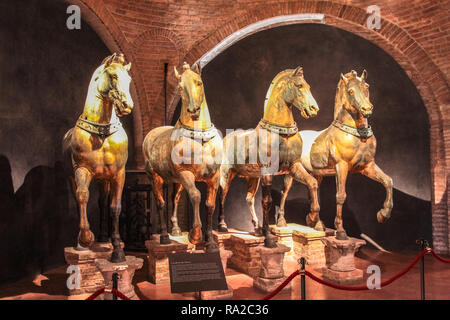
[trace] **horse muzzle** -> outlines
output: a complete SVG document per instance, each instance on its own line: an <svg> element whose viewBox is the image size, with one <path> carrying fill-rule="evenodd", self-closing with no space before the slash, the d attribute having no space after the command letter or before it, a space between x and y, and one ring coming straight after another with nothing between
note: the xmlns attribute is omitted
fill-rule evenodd
<svg viewBox="0 0 450 320"><path fill-rule="evenodd" d="M200 106L198 107L192 108L188 108L188 110L187 110L190 115L193 121L194 120L198 120L200 115Z"/></svg>
<svg viewBox="0 0 450 320"><path fill-rule="evenodd" d="M132 105L128 105L127 102L123 101L116 100L114 104L115 111L117 116L122 117L130 114L133 108L133 106Z"/></svg>
<svg viewBox="0 0 450 320"><path fill-rule="evenodd" d="M366 118L371 116L373 111L373 106L369 106L371 107L362 107L360 110L361 114L365 117L366 117Z"/></svg>

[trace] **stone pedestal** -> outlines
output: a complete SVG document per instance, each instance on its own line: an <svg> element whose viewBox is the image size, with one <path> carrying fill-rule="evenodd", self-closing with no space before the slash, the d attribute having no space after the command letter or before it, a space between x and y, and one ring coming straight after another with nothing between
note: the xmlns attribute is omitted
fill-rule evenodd
<svg viewBox="0 0 450 320"><path fill-rule="evenodd" d="M361 246L366 244L366 241L359 239L349 237L347 240L337 240L335 236L329 236L322 239L322 240L325 245L326 251L326 268L323 269L323 277L332 282L340 284L353 284L359 282L363 279L363 271L355 267L355 254Z"/></svg>
<svg viewBox="0 0 450 320"><path fill-rule="evenodd" d="M166 284L170 283L170 275L168 257L169 253L183 253L187 252L188 248L188 244L176 241L171 238L171 243L162 245L160 244L159 235L153 235L154 240L147 240L145 244L148 250L148 280L155 284Z"/></svg>
<svg viewBox="0 0 450 320"><path fill-rule="evenodd" d="M132 281L136 270L142 268L143 264L143 259L132 256L126 256L126 261L117 263L113 263L108 260L104 259L96 259L95 262L103 277L105 286L109 286L112 287L112 277L113 273L117 273L119 277L118 282L118 290L122 293L129 298L133 300L139 300L134 290L134 286L132 285ZM113 294L105 292L104 295L104 300L113 300Z"/></svg>
<svg viewBox="0 0 450 320"><path fill-rule="evenodd" d="M204 300L228 300L232 299L233 295L233 290L228 284L228 289L226 290L221 290L203 291L199 294L201 294L201 299ZM229 259L233 254L231 251L220 248L220 255L223 268L223 269L226 275L227 266L227 263Z"/></svg>
<svg viewBox="0 0 450 320"><path fill-rule="evenodd" d="M284 257L285 253L289 252L290 248L282 244L278 244L276 248L267 248L263 246L257 247L256 251L260 254L261 260L261 265L260 270L258 276L254 279L253 286L261 291L269 293L276 289L285 279L284 271L283 266ZM290 288L290 284L283 289L288 291Z"/></svg>
<svg viewBox="0 0 450 320"><path fill-rule="evenodd" d="M297 259L303 257L306 259L308 266L312 267L317 268L325 267L326 263L325 250L325 244L321 241L326 235L326 233L322 231L318 231L312 228L300 225L296 225L292 232L293 253Z"/></svg>
<svg viewBox="0 0 450 320"><path fill-rule="evenodd" d="M112 243L95 243L90 249L88 249L81 251L77 250L73 247L66 247L64 250L65 259L68 265L77 266L80 273L80 288L69 289L69 295L72 296L91 294L99 289L104 287L104 280L102 275L95 263L95 259L103 259L110 260L113 248Z"/></svg>
<svg viewBox="0 0 450 320"><path fill-rule="evenodd" d="M233 254L229 262L229 266L234 268L253 277L257 276L260 270L261 260L259 252L257 250L258 247L264 244L264 237L258 237L248 234L232 234L225 244L229 244L229 248L233 253Z"/></svg>

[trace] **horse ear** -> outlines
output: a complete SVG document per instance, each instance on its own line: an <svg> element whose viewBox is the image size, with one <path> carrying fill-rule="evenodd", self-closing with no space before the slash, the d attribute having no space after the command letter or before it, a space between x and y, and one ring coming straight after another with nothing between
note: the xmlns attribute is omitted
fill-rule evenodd
<svg viewBox="0 0 450 320"><path fill-rule="evenodd" d="M348 82L348 80L341 72L340 76L341 78L344 82L346 85Z"/></svg>
<svg viewBox="0 0 450 320"><path fill-rule="evenodd" d="M131 62L128 63L128 64L124 66L125 69L128 73L130 71L131 67Z"/></svg>
<svg viewBox="0 0 450 320"><path fill-rule="evenodd" d="M174 65L174 70L175 76L178 80L181 79L181 76L178 72L175 66Z"/></svg>
<svg viewBox="0 0 450 320"><path fill-rule="evenodd" d="M303 68L299 66L294 70L293 75L294 76L303 76Z"/></svg>
<svg viewBox="0 0 450 320"><path fill-rule="evenodd" d="M367 78L367 71L364 69L362 73L361 78L362 80L366 80Z"/></svg>
<svg viewBox="0 0 450 320"><path fill-rule="evenodd" d="M354 70L351 71L352 76L356 77L357 76L357 72Z"/></svg>
<svg viewBox="0 0 450 320"><path fill-rule="evenodd" d="M199 61L197 64L196 62L195 68L195 72L199 75L201 75L202 70Z"/></svg>

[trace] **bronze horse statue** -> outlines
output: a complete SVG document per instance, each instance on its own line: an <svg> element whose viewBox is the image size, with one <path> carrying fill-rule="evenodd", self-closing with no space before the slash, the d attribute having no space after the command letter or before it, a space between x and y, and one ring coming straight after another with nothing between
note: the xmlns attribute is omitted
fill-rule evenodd
<svg viewBox="0 0 450 320"><path fill-rule="evenodd" d="M337 87L334 112L334 121L327 129L320 131L300 131L299 134L305 143L301 159L303 166L321 183L323 176L336 175L336 202L337 206L335 219L336 237L342 240L348 239L343 227L342 208L346 198L345 186L348 173L360 173L382 184L386 190L386 198L382 209L378 210L377 217L378 222L382 223L389 219L393 205L393 180L381 170L375 162L376 144L376 139L368 123L368 117L373 113L373 106L369 98L369 86L366 82L367 74L365 69L359 78L354 70L345 75L341 74L341 78ZM293 182L291 176L285 176L285 187L281 198L278 226L285 226L284 211L285 201Z"/></svg>
<svg viewBox="0 0 450 320"><path fill-rule="evenodd" d="M196 181L205 182L207 186L207 194L206 203L207 213L206 250L210 252L219 250L212 235L212 218L215 208L216 195L219 185L219 170L222 159L222 137L211 121L205 96L200 67L196 64L193 72L188 64L184 62L183 73L179 74L175 67L174 70L181 96L182 104L180 117L174 127L166 126L155 128L148 133L143 142L143 152L145 160L146 171L153 185L161 224L160 244L166 244L170 243L167 227L164 217L164 209L166 205L163 195L163 185L164 181L175 183L175 189L178 196L184 188L187 192L194 209L194 217L193 226L189 233L189 241L194 244L202 242L202 226L199 207L202 195L195 185ZM176 219L176 208L175 215L172 219L174 232L179 234L179 228Z"/></svg>
<svg viewBox="0 0 450 320"><path fill-rule="evenodd" d="M297 108L305 119L316 116L319 109L316 102L304 77L302 68L298 67L294 70L290 69L280 72L273 80L267 92L263 117L256 129L236 131L227 135L223 140L224 148L224 154L221 169L221 211L219 215L219 231L226 232L227 228L224 218L224 205L231 181L236 175L246 179L248 186L247 201L252 213L252 218L256 233L264 233L266 247L276 247L276 243L269 229L269 212L272 201L271 196L271 188L273 175L279 175L288 174L298 181L308 186L310 197L310 209L311 223L315 228L324 229L319 217L319 207L317 195L318 185L316 179L307 172L301 163L302 145L302 138L297 134L298 128L293 118L292 109ZM263 225L261 230L258 224L253 204L253 200L261 178L262 188Z"/></svg>
<svg viewBox="0 0 450 320"><path fill-rule="evenodd" d="M110 197L109 205L111 210L113 228L111 238L113 249L111 262L120 262L125 260L124 252L120 245L119 220L122 192L125 180L125 167L128 156L128 138L118 117L130 114L134 106L130 91L131 78L129 72L132 63L126 64L123 55L114 54L104 59L102 63L95 71L91 79L83 112L77 121L75 126L66 133L63 139L63 150L65 154L71 160L72 174L70 178L80 215L80 231L78 237L78 249L88 248L93 244L95 239L90 227L87 216L87 205L89 198L89 186L92 180L98 180L101 185L101 194L104 201Z"/></svg>

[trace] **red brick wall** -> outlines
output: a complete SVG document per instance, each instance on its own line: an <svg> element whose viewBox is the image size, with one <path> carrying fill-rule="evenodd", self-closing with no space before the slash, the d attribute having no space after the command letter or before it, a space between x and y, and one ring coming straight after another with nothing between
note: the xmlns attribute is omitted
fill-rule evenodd
<svg viewBox="0 0 450 320"><path fill-rule="evenodd" d="M192 64L226 37L248 25L269 18L284 15L303 13L324 13L325 23L357 34L375 43L391 55L404 69L416 86L423 100L429 114L431 143L430 149L432 185L433 231L434 245L441 253L450 252L450 218L448 212L450 199L447 195L449 181L447 177L450 163L450 114L448 110L450 103L449 77L450 73L450 23L449 16L450 0L377 0L291 1L269 0L211 0L207 1L193 0L180 1L170 0L67 0L72 3L82 5L82 13L112 51L121 51L134 63L133 76L139 108L135 117L136 145L140 145L145 134L152 128L164 124L164 97L162 93L163 63L169 62L168 90L169 120L178 100L175 81L172 73L173 65L181 65L184 60ZM366 26L366 7L376 3L381 9L381 30L369 30ZM136 160L142 166L142 157Z"/></svg>

